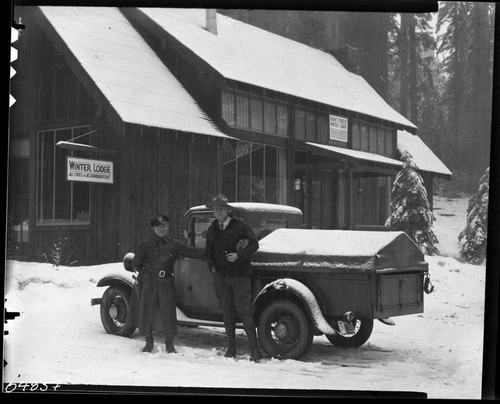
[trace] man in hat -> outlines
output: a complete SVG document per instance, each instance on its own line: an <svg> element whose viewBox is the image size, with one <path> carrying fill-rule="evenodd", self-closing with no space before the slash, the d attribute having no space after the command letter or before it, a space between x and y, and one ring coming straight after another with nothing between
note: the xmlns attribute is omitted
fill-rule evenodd
<svg viewBox="0 0 500 404"><path fill-rule="evenodd" d="M139 309L139 332L145 335L146 343L142 352L152 352L154 344L153 333L155 319L159 314L161 326L165 339L167 353L176 353L173 341L177 331L177 325L173 270L178 255L198 259L205 259L204 250L190 247L179 241L168 237L168 231L169 217L163 214L158 214L150 223L154 233L149 240L139 245L132 261L133 268L139 272L138 281L140 290Z"/></svg>
<svg viewBox="0 0 500 404"><path fill-rule="evenodd" d="M262 358L257 339L254 321L251 314L252 293L251 288L251 256L259 247L258 241L252 229L243 219L235 217L229 214L230 205L226 196L219 194L212 199L206 206L212 210L216 219L212 223L207 232L206 253L208 264L214 276L213 283L214 289L221 302L223 310L223 317L227 338L227 349L225 357L236 357L235 333L236 313L240 317L249 340L251 351L251 360L257 362Z"/></svg>

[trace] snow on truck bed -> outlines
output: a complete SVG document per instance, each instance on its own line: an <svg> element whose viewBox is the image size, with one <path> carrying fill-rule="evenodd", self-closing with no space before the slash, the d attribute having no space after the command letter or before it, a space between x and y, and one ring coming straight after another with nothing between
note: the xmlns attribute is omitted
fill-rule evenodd
<svg viewBox="0 0 500 404"><path fill-rule="evenodd" d="M392 232L329 230L301 229L278 229L259 241L259 249L252 258L252 263L254 267L286 268L295 269L299 267L303 269L321 269L331 271L356 271L369 272L395 269L404 271L415 270L427 270L427 265L423 254L417 245L403 232Z"/></svg>

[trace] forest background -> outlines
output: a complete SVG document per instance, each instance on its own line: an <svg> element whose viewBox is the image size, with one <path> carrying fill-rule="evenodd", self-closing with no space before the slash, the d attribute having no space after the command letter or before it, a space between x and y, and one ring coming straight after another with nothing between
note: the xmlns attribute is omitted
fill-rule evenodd
<svg viewBox="0 0 500 404"><path fill-rule="evenodd" d="M438 11L433 13L360 12L291 10L232 10L218 9L217 12L330 53L336 57L349 71L361 75L390 105L418 127L417 135L425 142L453 173L452 181L437 180L435 191L450 197L474 193L477 189L479 180L490 164L495 3L438 1Z"/></svg>

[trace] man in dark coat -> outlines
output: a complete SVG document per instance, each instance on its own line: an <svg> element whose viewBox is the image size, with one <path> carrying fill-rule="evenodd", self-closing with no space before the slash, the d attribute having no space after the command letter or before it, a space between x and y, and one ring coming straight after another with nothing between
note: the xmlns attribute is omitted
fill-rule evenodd
<svg viewBox="0 0 500 404"><path fill-rule="evenodd" d="M245 332L249 339L251 350L251 360L257 362L262 358L257 339L254 320L251 314L252 293L251 288L251 256L259 247L258 241L252 229L243 219L235 217L229 215L229 208L227 196L220 194L215 197L206 206L212 209L216 219L212 223L207 232L206 253L208 264L214 276L213 284L215 291L221 302L223 310L223 318L227 337L228 345L225 357L236 357L235 334L236 312L243 322Z"/></svg>
<svg viewBox="0 0 500 404"><path fill-rule="evenodd" d="M137 279L139 286L139 332L145 335L146 344L142 352L151 352L154 346L153 329L155 318L159 314L161 326L165 339L167 353L176 353L173 341L177 331L177 323L173 271L175 261L179 255L197 259L205 259L204 250L190 247L177 240L168 237L168 227L169 217L160 213L151 222L154 234L150 239L139 246L132 261L133 268L140 273Z"/></svg>

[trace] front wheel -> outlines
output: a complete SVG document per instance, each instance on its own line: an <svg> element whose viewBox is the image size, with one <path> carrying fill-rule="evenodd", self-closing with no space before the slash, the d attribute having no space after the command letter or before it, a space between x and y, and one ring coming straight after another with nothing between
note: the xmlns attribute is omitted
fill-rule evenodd
<svg viewBox="0 0 500 404"><path fill-rule="evenodd" d="M307 316L302 308L293 302L288 300L276 300L264 309L258 320L258 332L260 344L263 349L269 356L281 359L298 359L304 355L309 349L312 343L313 337L313 332L311 324Z"/></svg>
<svg viewBox="0 0 500 404"><path fill-rule="evenodd" d="M356 319L355 321L354 334L348 334L342 333L340 329L337 321L333 321L332 327L337 331L338 335L329 335L325 334L328 340L334 345L340 347L359 347L367 341L371 335L373 328L373 319Z"/></svg>
<svg viewBox="0 0 500 404"><path fill-rule="evenodd" d="M100 310L101 321L107 333L127 337L131 336L136 329L125 325L130 305L130 293L118 286L110 286L103 294Z"/></svg>

